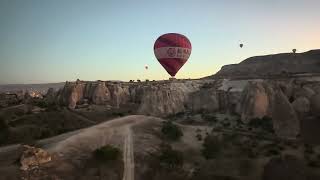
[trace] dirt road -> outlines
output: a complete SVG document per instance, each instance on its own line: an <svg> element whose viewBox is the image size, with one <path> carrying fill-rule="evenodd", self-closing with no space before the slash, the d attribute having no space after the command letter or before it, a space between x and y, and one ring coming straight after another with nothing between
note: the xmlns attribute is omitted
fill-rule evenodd
<svg viewBox="0 0 320 180"><path fill-rule="evenodd" d="M132 131L130 126L127 126L126 129L126 134L124 142L123 152L124 170L123 176L123 180L134 180L134 159L133 140Z"/></svg>

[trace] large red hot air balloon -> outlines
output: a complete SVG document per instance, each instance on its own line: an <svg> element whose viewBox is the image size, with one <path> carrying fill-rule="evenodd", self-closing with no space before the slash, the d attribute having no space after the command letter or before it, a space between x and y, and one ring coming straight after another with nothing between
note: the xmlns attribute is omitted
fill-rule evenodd
<svg viewBox="0 0 320 180"><path fill-rule="evenodd" d="M154 45L154 52L156 57L160 63L171 76L174 77L181 67L185 64L189 57L192 49L191 44L188 38L183 35L175 33L169 33L161 36L157 39Z"/></svg>

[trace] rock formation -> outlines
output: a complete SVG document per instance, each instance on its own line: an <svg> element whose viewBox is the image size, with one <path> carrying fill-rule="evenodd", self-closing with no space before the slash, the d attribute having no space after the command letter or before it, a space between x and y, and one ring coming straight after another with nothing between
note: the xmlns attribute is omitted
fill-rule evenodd
<svg viewBox="0 0 320 180"><path fill-rule="evenodd" d="M147 87L142 97L141 104L139 109L139 113L153 115L163 117L171 114L175 114L186 110L187 104L191 93L199 89L199 84L195 82L187 82L185 83L170 83L166 85L152 86Z"/></svg>
<svg viewBox="0 0 320 180"><path fill-rule="evenodd" d="M274 94L272 106L272 114L271 116L273 120L273 126L276 133L279 137L288 138L295 138L300 132L300 123L296 113L287 98L282 92L280 89L276 89Z"/></svg>
<svg viewBox="0 0 320 180"><path fill-rule="evenodd" d="M293 101L292 105L294 109L300 117L305 115L309 113L310 109L310 102L308 98L304 97L301 97L297 98L297 99Z"/></svg>
<svg viewBox="0 0 320 180"><path fill-rule="evenodd" d="M311 101L311 113L315 116L320 116L320 94L315 94L317 95L312 96Z"/></svg>
<svg viewBox="0 0 320 180"><path fill-rule="evenodd" d="M92 102L95 104L101 105L106 104L110 101L111 97L109 90L106 86L105 82L99 82L95 88L92 95Z"/></svg>
<svg viewBox="0 0 320 180"><path fill-rule="evenodd" d="M286 138L294 138L300 133L300 121L311 114L318 115L320 111L319 98L315 87L317 83L299 82L290 79L286 80L269 80L253 79L244 81L240 80L229 81L209 80L171 81L165 82L139 82L135 83L113 82L88 82L78 81L73 83L69 82L65 86L57 95L58 98L62 103L70 108L74 108L84 102L100 105L106 105L115 108L120 108L125 105L130 104L135 104L138 108L137 113L162 117L175 114L181 112L206 112L213 113L217 112L237 114L241 116L241 120L246 123L255 118L262 118L265 116L272 118L275 132L278 136Z"/></svg>
<svg viewBox="0 0 320 180"><path fill-rule="evenodd" d="M271 108L273 97L273 92L272 88L265 83L255 82L250 82L244 90L242 94L241 103L241 117L242 121L247 122L254 118L261 118L265 116L271 116Z"/></svg>
<svg viewBox="0 0 320 180"><path fill-rule="evenodd" d="M26 171L32 169L37 168L43 164L51 161L51 156L49 153L42 149L33 147L26 145L23 146L24 150L23 153L20 159L21 166L20 169L24 171Z"/></svg>
<svg viewBox="0 0 320 180"><path fill-rule="evenodd" d="M263 56L251 57L245 60L238 64L227 65L223 66L219 72L214 75L216 77L241 78L264 77L269 77L277 75L285 76L292 73L303 73L307 72L310 73L320 73L320 66L319 62L320 56L320 50L313 50L303 53L295 54L291 53L287 53Z"/></svg>
<svg viewBox="0 0 320 180"><path fill-rule="evenodd" d="M282 137L291 138L295 138L299 134L300 130L300 125L298 117L295 110L293 106L289 101L288 97L284 94L278 83L270 82L255 82L249 83L245 89L242 94L241 105L241 117L242 121L248 123L251 119L256 118L261 118L265 116L271 117L273 120L273 126L275 131L278 136ZM297 109L298 103L300 103L300 99L299 101L294 104Z"/></svg>

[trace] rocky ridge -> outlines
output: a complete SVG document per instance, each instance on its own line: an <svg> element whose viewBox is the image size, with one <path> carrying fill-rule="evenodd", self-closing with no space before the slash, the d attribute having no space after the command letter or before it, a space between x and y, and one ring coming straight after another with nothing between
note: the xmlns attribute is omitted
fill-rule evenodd
<svg viewBox="0 0 320 180"><path fill-rule="evenodd" d="M222 67L220 71L212 77L237 78L266 78L272 78L284 75L294 74L309 73L320 73L320 61L319 63L320 55L320 50L312 50L307 52L301 53L286 53L270 55L262 56L251 57L237 64L226 65Z"/></svg>
<svg viewBox="0 0 320 180"><path fill-rule="evenodd" d="M212 113L219 112L235 114L239 115L241 119L244 123L249 123L251 119L258 118L268 117L272 118L275 131L278 136L294 138L299 135L300 129L300 121L307 117L319 114L318 97L320 97L318 91L320 84L318 81L301 81L295 78L289 78L285 80L270 80L255 79L238 81L225 79L221 80L182 80L158 82L139 82L133 83L96 81L98 82L89 82L79 81L66 83L65 87L60 90L56 93L56 100L72 109L84 103L109 106L115 108L121 108L123 105L134 104L138 107L134 113L162 117L185 112L205 112Z"/></svg>

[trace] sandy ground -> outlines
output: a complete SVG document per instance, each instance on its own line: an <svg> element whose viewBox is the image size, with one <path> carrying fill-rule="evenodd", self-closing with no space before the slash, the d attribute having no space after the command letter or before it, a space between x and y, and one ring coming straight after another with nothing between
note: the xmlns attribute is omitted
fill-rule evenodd
<svg viewBox="0 0 320 180"><path fill-rule="evenodd" d="M61 159L85 159L90 156L94 150L105 145L110 144L122 149L123 155L124 167L123 180L134 180L135 175L134 148L134 137L133 126L147 124L152 123L156 121L161 122L163 119L148 116L138 115L132 115L120 118L119 118L86 128L63 134L50 138L38 141L38 144L44 149L50 152L50 153L58 155ZM206 132L210 132L212 130L206 126L193 126L181 125L184 131L184 135L181 142L176 145L180 147L189 146L193 149L197 149L201 146L201 142L196 139L197 131L201 130L201 133L204 137ZM0 147L0 156L7 160L9 155L19 150L20 145L10 145L12 146ZM156 123L158 127L161 123ZM137 146L136 152L139 151Z"/></svg>
<svg viewBox="0 0 320 180"><path fill-rule="evenodd" d="M119 118L106 122L91 127L66 134L62 135L42 141L44 145L44 149L52 153L57 153L60 157L64 158L73 157L81 157L91 155L94 150L98 148L107 144L111 144L118 147L123 150L124 171L123 176L123 180L134 180L134 167L135 169L134 158L133 133L131 127L138 124L151 120L154 120L155 118L139 115L133 115Z"/></svg>
<svg viewBox="0 0 320 180"><path fill-rule="evenodd" d="M152 120L157 118L139 115L133 115L119 118L86 128L63 134L50 138L41 140L37 143L44 149L51 153L56 154L60 157L64 159L75 158L80 158L90 156L94 150L107 144L111 144L123 150L124 171L123 180L134 180L134 164L133 133L131 127L138 124ZM16 156L11 158L7 157L14 152L18 152L19 148L22 146L18 144L2 147L0 149L0 157L3 157L4 160L11 159L13 160L17 158ZM7 162L9 164L11 160Z"/></svg>

